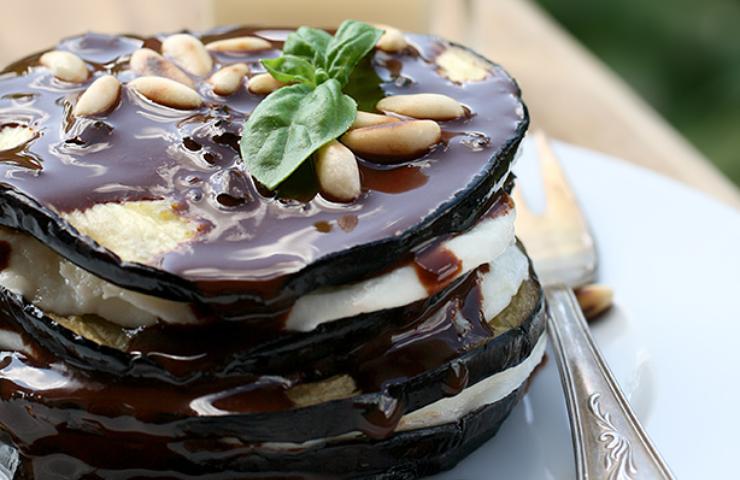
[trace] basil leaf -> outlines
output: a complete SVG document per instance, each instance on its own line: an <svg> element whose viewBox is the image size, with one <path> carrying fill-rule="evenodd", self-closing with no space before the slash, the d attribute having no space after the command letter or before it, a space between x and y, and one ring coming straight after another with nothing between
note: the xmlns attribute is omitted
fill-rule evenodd
<svg viewBox="0 0 740 480"><path fill-rule="evenodd" d="M317 85L316 76L316 68L308 61L304 58L292 55L284 55L277 58L260 60L262 64L273 77L278 80L285 83L306 83L312 86Z"/></svg>
<svg viewBox="0 0 740 480"><path fill-rule="evenodd" d="M324 61L332 36L324 30L307 27L301 27L288 36L283 48L283 53L302 57L309 61L318 67L325 67Z"/></svg>
<svg viewBox="0 0 740 480"><path fill-rule="evenodd" d="M365 23L352 20L347 20L341 24L328 46L325 67L330 77L338 80L343 86L347 84L350 75L355 67L374 47L381 36L383 31Z"/></svg>
<svg viewBox="0 0 740 480"><path fill-rule="evenodd" d="M295 171L312 153L326 143L338 137L350 127L356 114L356 102L342 92L340 83L332 78L313 89L304 83L280 88L268 96L255 108L245 125L241 141L241 154L251 174L261 183L272 190Z"/></svg>
<svg viewBox="0 0 740 480"><path fill-rule="evenodd" d="M370 57L365 57L357 66L353 71L346 86L344 88L344 92L353 98L358 103L358 110L369 112L375 112L375 106L386 95L381 87L383 82L377 73Z"/></svg>

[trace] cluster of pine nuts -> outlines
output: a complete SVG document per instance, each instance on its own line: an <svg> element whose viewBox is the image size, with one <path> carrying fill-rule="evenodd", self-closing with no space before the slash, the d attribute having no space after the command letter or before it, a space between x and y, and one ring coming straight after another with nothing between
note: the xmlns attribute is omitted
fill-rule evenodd
<svg viewBox="0 0 740 480"><path fill-rule="evenodd" d="M333 141L321 148L316 155L316 171L322 193L333 200L345 202L354 200L361 194L360 175L355 154L380 162L393 163L425 154L441 141L441 128L437 122L460 118L467 113L462 104L445 95L425 93L385 97L377 103L376 110L382 114L358 112L350 130L343 135L339 141ZM228 96L237 92L250 71L245 63L230 64L212 73L214 64L210 52L229 53L241 53L272 48L269 42L260 38L247 36L220 40L204 44L193 35L181 33L169 36L162 42L161 53L149 48L140 48L131 54L129 65L132 72L137 75L127 86L152 102L176 109L195 109L202 105L203 100L195 88L194 80L205 79L217 95ZM72 113L79 117L99 115L113 110L120 96L121 83L114 75L104 75L97 78L79 98ZM83 83L90 77L85 61L73 53L64 51L50 51L40 57L40 63L46 67L60 80L72 83ZM401 52L409 46L401 30L383 25L377 26L385 31L376 45L378 49L388 52ZM249 78L247 87L252 93L266 95L285 85L267 73L259 73Z"/></svg>
<svg viewBox="0 0 740 480"><path fill-rule="evenodd" d="M359 112L348 132L341 137L341 143L333 142L318 152L316 166L316 170L322 192L328 197L342 201L350 201L360 196L360 181L355 154L372 159L379 163L396 163L400 160L418 157L423 155L441 141L441 128L437 122L456 119L466 115L465 106L450 97L438 94L412 94L385 97L377 103L375 109L385 114Z"/></svg>
<svg viewBox="0 0 740 480"><path fill-rule="evenodd" d="M161 53L149 48L140 48L132 53L129 62L130 69L138 77L128 83L128 87L155 103L177 109L192 109L200 106L204 101L195 88L195 81L206 78L214 93L221 96L230 96L238 91L249 72L248 66L243 63L227 65L212 73L214 63L210 52L241 53L272 48L270 42L260 38L247 36L215 41L205 45L193 35L182 33L169 36L162 42ZM73 114L79 117L100 115L110 111L117 103L120 97L121 83L116 77L107 74L97 78L79 98L73 109ZM85 62L76 54L66 51L54 50L40 56L39 63L49 69L56 78L67 83L82 83L88 80L90 73ZM265 94L283 85L270 77L273 82L266 82L263 74L252 78L257 88L250 89L256 93Z"/></svg>

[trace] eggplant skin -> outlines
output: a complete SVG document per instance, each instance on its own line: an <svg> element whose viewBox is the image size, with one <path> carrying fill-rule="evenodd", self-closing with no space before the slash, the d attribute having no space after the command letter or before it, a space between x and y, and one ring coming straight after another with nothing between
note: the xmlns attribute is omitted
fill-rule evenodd
<svg viewBox="0 0 740 480"><path fill-rule="evenodd" d="M334 442L316 450L316 465L322 465L320 473L334 474L340 476L345 472L355 472L346 478L369 480L412 480L450 469L496 434L507 417L526 392L526 383L498 402L484 406L465 415L456 422L422 429L398 433L386 440L376 441L359 440L350 442ZM290 465L287 458L263 458L269 466L278 461ZM242 467L249 465L249 460L244 458ZM295 457L303 456L305 451Z"/></svg>
<svg viewBox="0 0 740 480"><path fill-rule="evenodd" d="M544 297L538 283L534 283L539 298L519 327L509 330L440 366L390 386L385 390L366 393L304 407L274 412L259 412L213 416L175 416L164 412L147 422L129 418L129 430L148 435L166 433L173 441L209 438L215 435L234 438L249 442L304 442L319 438L331 438L356 430L359 404L368 408L381 408L393 399L403 406L402 413L411 412L445 397L444 385L453 363L467 369L470 386L494 374L519 364L528 357L545 329L546 317ZM68 425L85 425L88 432L104 436L117 429L117 418L91 414L81 405L68 402L61 405L47 404L41 394L0 402L0 409L21 408L11 416L26 416L26 409L34 412L34 421L50 426ZM1 314L8 303L0 302Z"/></svg>
<svg viewBox="0 0 740 480"><path fill-rule="evenodd" d="M176 455L182 444L172 444L167 457L156 456L143 445L101 438L82 432L75 440L80 445L87 445L102 464L90 465L75 457L72 452L43 451L30 457L24 455L16 480L40 480L62 478L49 471L49 467L64 468L64 479L152 479L156 478L232 480L243 479L275 480L280 479L311 480L349 479L366 480L412 480L450 469L495 435L514 407L525 394L526 383L498 402L482 407L461 417L457 422L421 429L397 433L387 439L375 441L365 439L332 441L320 446L281 452L261 448L257 445L252 448L232 447L240 452L230 454L224 449L205 452L191 450L185 455ZM145 463L137 464L137 459L143 455L152 457ZM47 466L43 470L32 466Z"/></svg>

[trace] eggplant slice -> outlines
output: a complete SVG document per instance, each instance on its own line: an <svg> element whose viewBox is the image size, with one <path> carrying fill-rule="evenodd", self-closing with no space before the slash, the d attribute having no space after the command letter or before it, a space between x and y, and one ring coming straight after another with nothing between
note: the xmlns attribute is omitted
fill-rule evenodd
<svg viewBox="0 0 740 480"><path fill-rule="evenodd" d="M176 384L184 384L210 377L224 377L258 373L281 374L288 373L298 365L306 365L321 359L331 360L339 369L347 353L367 340L399 326L442 304L470 277L477 274L475 270L464 275L435 295L410 305L368 313L323 324L310 332L275 331L271 328L260 329L247 322L221 322L196 326L158 325L136 329L124 328L92 315L80 317L63 317L43 311L16 295L0 287L0 296L7 316L11 318L43 347L68 364L78 369L123 378L155 379ZM536 277L530 263L530 278ZM517 246L524 252L522 245Z"/></svg>
<svg viewBox="0 0 740 480"><path fill-rule="evenodd" d="M468 107L470 115L441 123L444 140L423 157L388 169L361 157L365 192L351 205L330 204L319 197L309 161L301 175L268 193L245 172L238 147L241 125L262 98L243 90L225 100L196 85L207 102L193 112L162 109L124 88L114 110L95 118L77 118L70 113L85 85L59 83L38 63L39 53L15 63L0 74L0 129L13 124L34 133L21 145L0 151L0 224L30 234L73 263L107 281L133 291L192 304L203 320L217 320L195 331L169 325L125 330L96 317L59 317L0 287L1 340L17 347L0 353L0 425L23 454L21 478L108 478L316 479L337 478L411 479L449 468L495 433L521 396L526 386L449 424L396 432L400 418L529 359L545 329L544 295L533 271L503 312L460 333L457 327L467 319L461 310L473 296L478 271L468 273L431 297L415 304L326 323L310 333L275 333L274 323L262 332L259 320L281 318L299 297L319 288L353 283L410 260L422 246L472 228L513 184L510 168L530 120L517 84L502 68L466 48L435 37L408 34L411 47L400 53L373 52L354 73L353 96L369 111L383 95L443 92ZM78 54L93 72L129 75L128 55L141 46L158 49L162 36L144 38L88 34L64 40L57 48ZM213 52L216 68L241 61L258 70L260 57L277 55L280 41L269 50L237 56ZM201 34L203 42L259 33L254 28L235 28ZM438 338L416 327L439 316L442 327ZM424 342L443 340L445 327L456 335L446 350ZM191 343L202 342L204 355L192 354ZM395 372L393 352L408 364Z"/></svg>
<svg viewBox="0 0 740 480"><path fill-rule="evenodd" d="M370 60L376 74L356 81L378 82L366 91L391 95L424 91L446 93L470 107L472 116L442 123L446 143L422 158L402 166L415 180L407 185L387 184L384 171L363 160L364 169L375 178L366 195L349 207L324 207L310 187L298 200L265 194L243 170L237 147L240 125L260 99L244 92L225 100L213 97L198 111L176 115L154 109L141 116L142 102L124 92L116 109L98 120L76 119L65 113L83 87L45 88L52 79L46 70L36 68L38 54L9 66L0 82L0 120L21 114L13 104L14 94L26 93L31 111L43 111L47 116L28 119L41 134L19 150L24 156L38 157L40 169L32 174L17 161L0 162L0 224L27 232L73 263L121 287L160 297L206 305L220 318L243 319L245 314L287 308L298 297L319 287L345 284L372 275L407 257L415 248L436 237L468 230L486 210L506 182L515 153L528 125L528 115L517 85L499 66L462 47L432 36L408 35L415 49L401 54L375 53ZM96 231L80 227L75 212L87 212L102 205L151 200L174 202L172 206L193 224L195 237L179 248L142 263L123 257L94 239ZM156 45L161 37L143 39L88 34L64 41L64 46L101 70L126 71L127 55L140 44ZM440 74L451 65L437 66L434 59L447 49L464 52L488 68L488 76L462 86ZM290 232L305 231L286 251L280 238L260 237L254 210L276 211ZM251 28L204 33L205 41L255 33ZM267 257L277 259L265 267L254 253L265 246L275 246ZM216 54L217 63L240 61L257 64L258 57L233 58ZM294 214L306 198L313 209L310 218ZM169 130L165 140L139 135L141 131ZM326 234L313 231L313 222L329 224L334 229ZM384 216L366 219L368 211ZM120 235L126 236L126 224L121 224ZM261 268L261 277L250 276Z"/></svg>
<svg viewBox="0 0 740 480"><path fill-rule="evenodd" d="M217 438L189 443L170 443L167 448L152 445L150 438L131 436L123 443L118 438L80 432L75 436L77 448L61 450L52 442L40 442L32 454L23 458L17 480L43 478L41 472L52 466L67 472L66 479L97 479L162 478L164 471L167 478L184 480L195 478L225 480L249 479L270 480L286 479L307 480L347 479L378 480L412 480L452 468L496 433L526 390L526 383L501 400L464 415L457 422L397 433L386 439L374 440L363 438L329 441L315 446L278 452L263 445L247 445L233 439Z"/></svg>
<svg viewBox="0 0 740 480"><path fill-rule="evenodd" d="M41 368L50 369L48 378L58 386L55 390L37 392L27 385L10 383L13 388L5 392L0 407L7 410L14 404L27 406L37 419L55 428L64 425L84 425L86 430L104 435L121 428L119 416L126 416L126 431L138 431L143 435L165 435L172 438L193 440L214 435L239 438L251 442L303 442L319 438L329 438L355 431L382 438L403 414L414 411L447 396L461 376L466 380L456 387L473 385L494 374L516 365L528 357L544 330L545 318L542 292L535 280L528 280L521 288L511 305L493 320L502 331L496 336L450 360L445 360L418 374L399 378L373 391L361 392L339 388L335 395L311 397L311 389L299 393L308 398L296 400L288 389L287 397L262 387L256 400L249 399L248 405L258 405L253 412L232 413L220 409L218 402L209 402L202 417L188 413L198 402L249 384L249 378L241 377L207 380L182 387L157 381L121 381L104 377L88 377L67 368L60 375L53 365L54 358L43 361ZM24 417L23 408L12 415L0 415L0 419L12 433L12 425ZM325 378L317 382L319 391L327 391ZM286 400L291 405L279 408Z"/></svg>

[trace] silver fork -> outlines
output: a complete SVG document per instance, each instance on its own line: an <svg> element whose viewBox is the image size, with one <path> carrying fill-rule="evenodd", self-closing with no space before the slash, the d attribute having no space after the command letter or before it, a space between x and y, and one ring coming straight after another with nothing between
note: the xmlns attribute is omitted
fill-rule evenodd
<svg viewBox="0 0 740 480"><path fill-rule="evenodd" d="M592 480L673 479L672 474L643 429L594 342L572 289L594 281L597 265L595 246L589 228L545 135L540 131L533 135L537 146L547 203L545 211L538 215L529 210L518 191L513 192L518 213L516 229L534 262L535 269L544 287L550 315L548 331L557 359L569 414L575 457L576 473L579 480Z"/></svg>

